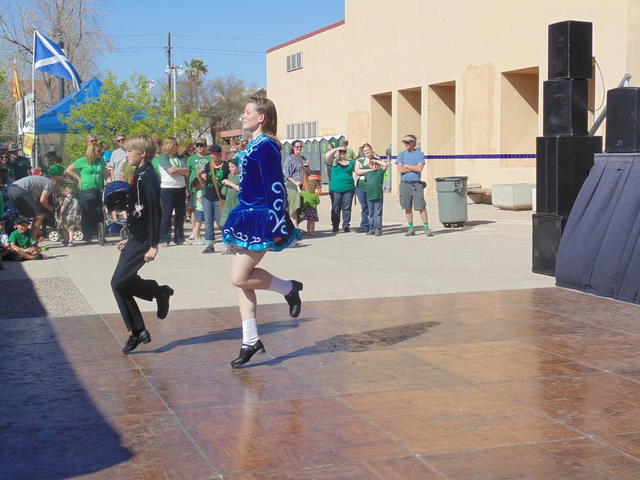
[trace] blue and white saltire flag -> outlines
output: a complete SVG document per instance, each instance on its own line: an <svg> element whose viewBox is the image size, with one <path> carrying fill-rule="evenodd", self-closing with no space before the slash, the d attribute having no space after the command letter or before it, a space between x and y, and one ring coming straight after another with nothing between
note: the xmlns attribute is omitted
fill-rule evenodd
<svg viewBox="0 0 640 480"><path fill-rule="evenodd" d="M72 82L75 88L79 91L81 81L80 77L75 68L58 45L36 30L34 32L34 70L38 69L46 72L66 79Z"/></svg>

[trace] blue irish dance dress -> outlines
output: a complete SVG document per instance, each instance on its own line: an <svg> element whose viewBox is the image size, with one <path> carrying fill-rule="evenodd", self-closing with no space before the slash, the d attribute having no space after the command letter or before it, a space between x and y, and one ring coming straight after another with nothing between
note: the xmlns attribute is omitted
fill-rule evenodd
<svg viewBox="0 0 640 480"><path fill-rule="evenodd" d="M233 245L241 249L255 251L279 251L289 246L302 237L300 231L294 227L287 213L287 198L281 162L281 151L278 142L272 138L262 134L251 140L244 151L239 154L240 184L240 191L238 195L239 204L230 212L222 231L224 243Z"/></svg>

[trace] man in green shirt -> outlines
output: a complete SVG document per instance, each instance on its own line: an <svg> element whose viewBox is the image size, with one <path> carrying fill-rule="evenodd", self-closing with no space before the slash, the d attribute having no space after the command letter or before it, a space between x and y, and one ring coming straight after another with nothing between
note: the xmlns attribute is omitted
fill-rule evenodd
<svg viewBox="0 0 640 480"><path fill-rule="evenodd" d="M57 155L55 151L51 151L44 155L45 161L47 166L43 168L43 173L48 177L57 177L63 175L65 168L61 165L62 159Z"/></svg>
<svg viewBox="0 0 640 480"><path fill-rule="evenodd" d="M207 152L207 142L205 138L199 138L194 142L196 153L187 158L186 165L189 169L189 173L187 185L191 193L188 203L188 213L186 213L191 216L192 225L195 223L195 191L193 187L193 180L197 177L199 173L204 171L204 167L211 159Z"/></svg>

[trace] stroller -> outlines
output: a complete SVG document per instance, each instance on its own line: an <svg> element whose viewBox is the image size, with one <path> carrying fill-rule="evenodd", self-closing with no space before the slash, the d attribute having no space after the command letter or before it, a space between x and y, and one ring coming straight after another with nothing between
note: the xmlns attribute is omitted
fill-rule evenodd
<svg viewBox="0 0 640 480"><path fill-rule="evenodd" d="M103 190L102 204L103 216L103 220L98 226L98 240L100 244L104 244L105 238L107 232L118 233L121 240L126 240L128 236L127 220L118 216L117 220L112 219L111 212L115 211L118 214L126 210L127 194L131 185L124 181L114 181L106 184Z"/></svg>

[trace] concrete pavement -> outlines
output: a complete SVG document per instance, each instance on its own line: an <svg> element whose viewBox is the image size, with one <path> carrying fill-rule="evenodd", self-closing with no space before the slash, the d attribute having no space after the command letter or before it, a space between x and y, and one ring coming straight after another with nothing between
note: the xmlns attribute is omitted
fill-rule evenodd
<svg viewBox="0 0 640 480"><path fill-rule="evenodd" d="M383 237L371 237L353 232L334 235L330 233L330 200L323 196L319 210L318 237L304 240L299 246L280 253L269 253L261 265L277 276L298 279L304 282L303 300L321 300L388 297L474 291L548 287L554 285L554 278L531 273L531 211L504 211L491 205L469 204L469 222L464 229L446 229L438 221L436 200L431 198L428 204L431 226L436 234L430 238L424 236L420 226L415 237L405 237L406 221L395 197L388 195L385 199ZM4 271L0 273L0 281L18 276L31 278L49 315L69 315L116 312L117 308L110 289L109 281L117 260L116 237L111 237L109 245L102 247L97 244L67 248L52 243L45 261L25 262L19 265L6 262ZM156 279L173 287L176 293L172 299L172 309L210 308L236 305L235 293L227 278L231 257L219 254L203 255L199 246L172 246L160 250L157 260L141 269L141 276ZM259 292L259 302L263 304L283 302L281 296L270 292ZM359 205L355 205L352 217L352 230L358 227L360 219ZM155 303L140 301L141 310L155 310Z"/></svg>

